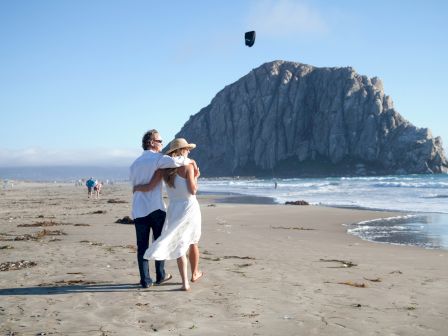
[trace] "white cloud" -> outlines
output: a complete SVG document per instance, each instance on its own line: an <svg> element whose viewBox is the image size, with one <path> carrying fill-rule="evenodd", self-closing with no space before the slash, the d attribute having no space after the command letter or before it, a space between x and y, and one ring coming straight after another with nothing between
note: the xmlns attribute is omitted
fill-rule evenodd
<svg viewBox="0 0 448 336"><path fill-rule="evenodd" d="M102 148L90 149L66 150L54 149L30 148L15 150L0 148L0 167L29 166L119 166L129 166L135 158L141 153L141 149L106 149Z"/></svg>
<svg viewBox="0 0 448 336"><path fill-rule="evenodd" d="M329 30L327 24L319 10L313 7L306 2L298 0L265 0L263 1L257 1L248 18L248 28L256 30L257 32L266 36L277 37L285 37L297 35L322 34Z"/></svg>

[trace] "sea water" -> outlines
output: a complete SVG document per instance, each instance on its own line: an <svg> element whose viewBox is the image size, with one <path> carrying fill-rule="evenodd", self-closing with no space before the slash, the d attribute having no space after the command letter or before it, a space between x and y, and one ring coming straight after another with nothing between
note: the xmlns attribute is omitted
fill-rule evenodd
<svg viewBox="0 0 448 336"><path fill-rule="evenodd" d="M429 248L441 248L448 249L448 174L437 175L406 175L363 177L296 178L292 179L256 179L240 178L200 179L200 190L213 193L236 193L249 196L270 197L277 203L281 204L286 201L305 200L312 204L324 206L380 210L402 211L403 215L383 220L376 220L358 223L346 223L348 232L368 240L387 243L413 245ZM0 167L0 177L3 181L7 179L18 180L71 182L92 176L98 179L125 182L128 178L128 167L111 167L107 168L91 167L32 167L4 168Z"/></svg>
<svg viewBox="0 0 448 336"><path fill-rule="evenodd" d="M302 178L286 179L202 179L200 183L200 190L210 192L226 192L257 196L265 196L272 197L278 204L287 201L304 200L312 204L337 207L397 211L405 214L384 220L376 220L358 223L347 223L348 232L367 240L395 244L414 245L429 248L441 248L448 249L448 175L444 174L437 175L414 175L359 177Z"/></svg>

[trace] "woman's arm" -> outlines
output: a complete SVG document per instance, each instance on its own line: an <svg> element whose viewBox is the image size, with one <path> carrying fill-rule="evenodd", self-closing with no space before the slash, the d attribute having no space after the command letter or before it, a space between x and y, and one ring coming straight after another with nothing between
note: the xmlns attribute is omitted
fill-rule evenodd
<svg viewBox="0 0 448 336"><path fill-rule="evenodd" d="M196 194L198 189L197 182L197 176L195 176L195 169L191 163L190 165L186 166L186 171L187 187L189 191L192 195L195 195Z"/></svg>
<svg viewBox="0 0 448 336"><path fill-rule="evenodd" d="M163 176L162 170L157 170L152 177L151 181L147 184L138 185L133 187L133 193L135 193L137 191L144 192L148 192L155 188L160 182Z"/></svg>

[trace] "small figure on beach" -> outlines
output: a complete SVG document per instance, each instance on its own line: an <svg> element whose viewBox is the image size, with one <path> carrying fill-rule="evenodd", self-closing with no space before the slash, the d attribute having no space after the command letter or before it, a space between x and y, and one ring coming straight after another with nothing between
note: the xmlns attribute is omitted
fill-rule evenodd
<svg viewBox="0 0 448 336"><path fill-rule="evenodd" d="M199 270L199 250L198 245L201 234L201 214L199 204L195 196L198 189L197 180L199 176L199 168L196 174L194 164L170 169L158 170L148 185L135 187L134 191L147 191L150 187L160 183L162 177L166 185L168 197L170 201L168 207L164 230L161 235L147 250L144 255L144 258L150 260L172 260L176 259L181 277L182 281L182 285L181 290L190 291L190 285L188 280L187 261L187 251L191 269L191 282L197 281L202 277L203 272ZM170 143L170 147L166 154L175 157L182 156L187 158L190 151L197 146L194 144L189 144L184 138L177 138Z"/></svg>
<svg viewBox="0 0 448 336"><path fill-rule="evenodd" d="M166 207L162 198L162 185L159 181L150 191L144 192L137 191L133 193L132 214L136 231L137 249L137 258L139 270L141 287L147 288L153 285L153 281L150 276L148 260L143 258L145 251L148 249L151 229L154 241L161 235L166 216ZM130 168L130 180L133 186L148 184L151 180L156 170L166 168L174 168L193 164L195 172L195 174L199 174L195 161L183 156L172 157L161 153L163 140L157 130L153 129L144 134L142 140L142 145L144 152L133 163ZM165 273L164 264L164 260L155 260L156 280L155 284L161 284L171 279L173 275Z"/></svg>
<svg viewBox="0 0 448 336"><path fill-rule="evenodd" d="M97 181L93 188L94 190L95 198L98 199L99 199L100 193L102 188L102 184L103 185L101 181Z"/></svg>
<svg viewBox="0 0 448 336"><path fill-rule="evenodd" d="M86 182L86 184L85 184L88 190L88 198L91 198L93 189L96 184L96 180L93 179L93 177L90 177Z"/></svg>

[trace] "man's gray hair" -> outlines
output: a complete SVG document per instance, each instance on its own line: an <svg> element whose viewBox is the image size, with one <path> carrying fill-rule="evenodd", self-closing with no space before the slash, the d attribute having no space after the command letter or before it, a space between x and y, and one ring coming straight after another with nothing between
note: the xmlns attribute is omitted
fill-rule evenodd
<svg viewBox="0 0 448 336"><path fill-rule="evenodd" d="M155 129L151 129L144 134L142 138L142 147L144 150L148 150L150 147L150 141L153 139L154 135L160 133Z"/></svg>

